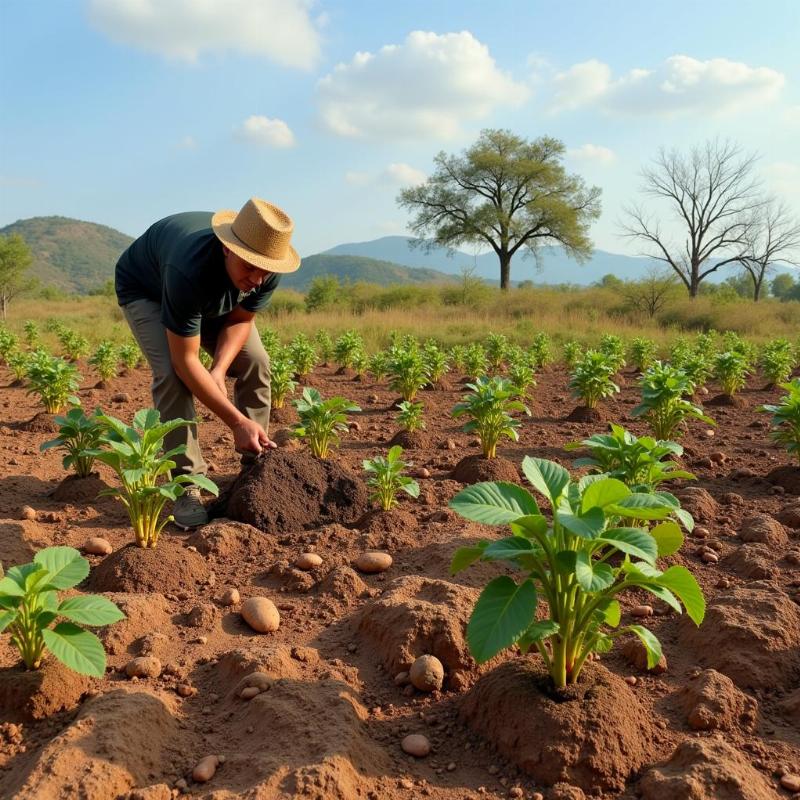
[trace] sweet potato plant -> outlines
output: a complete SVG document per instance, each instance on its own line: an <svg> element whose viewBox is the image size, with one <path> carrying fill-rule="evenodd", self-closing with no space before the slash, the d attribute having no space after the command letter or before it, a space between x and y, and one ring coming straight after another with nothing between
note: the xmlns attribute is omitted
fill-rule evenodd
<svg viewBox="0 0 800 800"><path fill-rule="evenodd" d="M307 387L303 389L302 398L292 401L299 414L300 421L293 428L293 434L306 440L313 455L318 458L327 458L331 447L339 441L339 432L347 430L347 413L362 410L359 406L342 397L334 397L323 400L321 394L315 389Z"/></svg>
<svg viewBox="0 0 800 800"><path fill-rule="evenodd" d="M414 498L419 497L419 486L416 480L403 474L404 470L411 465L402 459L403 447L396 445L388 450L387 456L377 456L372 459L366 459L362 462L364 470L367 474L367 485L370 490L370 500L377 502L382 510L387 511L396 505L398 492L402 491Z"/></svg>
<svg viewBox="0 0 800 800"><path fill-rule="evenodd" d="M771 435L773 439L781 444L790 454L800 458L800 378L796 378L793 381L779 385L787 392L777 404L769 404L762 406L760 410L772 414L772 428Z"/></svg>

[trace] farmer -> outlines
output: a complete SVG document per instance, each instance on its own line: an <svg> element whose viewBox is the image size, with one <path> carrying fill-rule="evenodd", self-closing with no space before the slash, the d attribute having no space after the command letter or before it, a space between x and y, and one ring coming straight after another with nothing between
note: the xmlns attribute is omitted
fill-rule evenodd
<svg viewBox="0 0 800 800"><path fill-rule="evenodd" d="M270 411L270 364L254 323L255 313L267 305L282 274L296 271L301 259L290 243L294 223L283 210L261 199L251 198L238 213L231 211L178 213L158 221L128 247L116 264L115 287L119 305L152 371L152 398L164 421L179 418L195 420L194 398L198 399L232 430L235 447L245 460L254 458L265 448L276 447L267 434ZM165 449L186 445L185 454L175 456L175 474L206 474L207 468L199 446L196 424L180 427L166 436ZM176 524L185 529L204 525L208 518L197 486L187 485L185 493L175 503L173 513ZM226 375L235 378L233 404L228 398L225 382ZM199 358L201 346L214 360L207 370Z"/></svg>

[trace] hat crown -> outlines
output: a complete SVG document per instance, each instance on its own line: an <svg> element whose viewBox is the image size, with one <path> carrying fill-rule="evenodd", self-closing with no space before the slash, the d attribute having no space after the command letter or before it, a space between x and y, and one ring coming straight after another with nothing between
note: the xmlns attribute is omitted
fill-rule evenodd
<svg viewBox="0 0 800 800"><path fill-rule="evenodd" d="M290 251L291 236L294 226L293 221L284 211L272 204L258 198L251 198L244 205L231 223L231 231L247 247L270 259L284 259Z"/></svg>

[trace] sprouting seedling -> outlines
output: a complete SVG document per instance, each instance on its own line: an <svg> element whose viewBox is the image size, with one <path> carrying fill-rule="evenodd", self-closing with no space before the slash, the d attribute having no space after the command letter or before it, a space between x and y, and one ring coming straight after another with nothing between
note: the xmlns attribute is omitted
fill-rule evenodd
<svg viewBox="0 0 800 800"><path fill-rule="evenodd" d="M103 340L98 345L93 355L89 360L89 364L95 368L102 381L109 381L117 375L117 366L119 359L117 347L109 340Z"/></svg>
<svg viewBox="0 0 800 800"><path fill-rule="evenodd" d="M732 397L745 386L749 367L747 356L740 350L727 350L716 355L714 359L714 376L718 381L724 394Z"/></svg>
<svg viewBox="0 0 800 800"><path fill-rule="evenodd" d="M800 377L779 386L788 393L783 396L778 404L769 404L762 406L760 410L772 414L772 438L783 446L789 454L796 455L800 460Z"/></svg>
<svg viewBox="0 0 800 800"><path fill-rule="evenodd" d="M619 388L612 378L617 369L613 361L605 354L598 351L588 350L576 364L570 382L573 395L582 400L585 406L589 408L596 408L600 400L619 392Z"/></svg>
<svg viewBox="0 0 800 800"><path fill-rule="evenodd" d="M313 455L318 458L327 458L330 448L339 442L339 433L347 429L347 414L361 410L359 406L342 397L335 397L324 400L316 389L305 387L301 398L292 401L301 420L293 428L294 435L306 439Z"/></svg>
<svg viewBox="0 0 800 800"><path fill-rule="evenodd" d="M50 355L43 351L35 351L29 358L27 372L29 387L28 394L34 394L38 396L48 413L56 414L69 404L80 405L80 401L74 394L79 386L80 377L75 366L59 357Z"/></svg>
<svg viewBox="0 0 800 800"><path fill-rule="evenodd" d="M396 505L398 492L402 491L414 498L419 497L419 486L416 480L403 474L403 471L411 465L402 459L403 448L396 444L388 452L386 456L377 456L363 461L363 468L368 473L367 486L371 490L370 499L378 503L382 510L387 511Z"/></svg>
<svg viewBox="0 0 800 800"><path fill-rule="evenodd" d="M59 601L58 592L74 587L89 574L89 562L72 547L48 547L36 553L32 563L9 568L0 582L0 632L7 631L27 670L39 669L48 651L71 670L84 675L103 677L106 667L106 657L102 642L95 634L83 629L81 625L96 627L109 625L125 618L115 603L100 595L74 595Z"/></svg>
<svg viewBox="0 0 800 800"><path fill-rule="evenodd" d="M92 416L86 416L82 410L76 407L69 410L65 416L57 416L54 421L59 425L59 433L57 437L41 445L39 450L43 451L53 448L58 448L66 452L61 463L65 470L71 467L79 478L85 478L91 475L93 464L105 430L100 409L96 409Z"/></svg>
<svg viewBox="0 0 800 800"><path fill-rule="evenodd" d="M298 383L294 380L295 366L286 352L282 351L274 356L270 364L271 390L271 401L272 407L278 409L284 407L286 398L295 391Z"/></svg>
<svg viewBox="0 0 800 800"><path fill-rule="evenodd" d="M408 432L412 433L418 430L423 430L426 426L423 418L424 406L422 402L418 402L402 401L398 406L399 412L396 419L399 425Z"/></svg>
<svg viewBox="0 0 800 800"><path fill-rule="evenodd" d="M414 349L402 349L398 347L391 351L389 361L390 386L393 390L398 391L404 400L413 401L418 391L428 383L430 377L428 368L420 352Z"/></svg>

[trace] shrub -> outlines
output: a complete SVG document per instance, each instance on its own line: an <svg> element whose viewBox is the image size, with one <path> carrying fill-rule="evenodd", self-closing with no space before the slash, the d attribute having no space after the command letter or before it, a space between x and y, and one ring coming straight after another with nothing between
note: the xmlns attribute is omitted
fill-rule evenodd
<svg viewBox="0 0 800 800"><path fill-rule="evenodd" d="M64 328L59 335L59 340L62 346L64 357L69 360L74 362L88 354L89 350L89 343L87 338L70 329Z"/></svg>
<svg viewBox="0 0 800 800"><path fill-rule="evenodd" d="M450 348L450 358L453 368L460 373L464 373L465 365L466 347L462 345L455 345Z"/></svg>
<svg viewBox="0 0 800 800"><path fill-rule="evenodd" d="M397 502L397 492L402 491L414 498L419 497L419 484L410 477L403 475L403 471L410 465L402 460L403 447L395 445L388 452L386 457L380 456L363 461L363 468L368 474L367 485L370 490L370 500L377 502L382 510L389 511Z"/></svg>
<svg viewBox="0 0 800 800"><path fill-rule="evenodd" d="M184 493L186 484L194 484L216 496L218 492L217 485L205 476L183 474L172 477L170 473L177 465L171 458L186 451L184 444L163 453L164 437L173 430L193 423L182 418L161 422L159 410L143 408L135 413L131 427L111 416L103 415L99 417L106 429L101 439L102 449L95 452L96 459L113 468L121 483L121 487L104 490L101 494L117 496L127 509L137 544L144 548L155 548L164 525L173 520L172 515L161 518L166 501L174 501Z"/></svg>
<svg viewBox="0 0 800 800"><path fill-rule="evenodd" d="M448 505L461 516L478 523L511 527L513 536L457 550L450 569L455 574L478 560L510 562L524 571L519 583L506 574L495 578L484 588L474 608L467 629L467 640L473 656L481 664L516 643L524 653L534 646L542 658L557 690L577 681L589 655L608 652L619 635L631 633L640 638L646 650L648 667L655 667L661 656L661 645L650 630L637 624L620 627L621 609L617 595L635 586L651 593L680 613L682 603L691 619L699 626L705 615L705 600L694 576L683 566L675 565L662 572L656 566L657 558L677 552L684 541L679 526L668 518L675 506L658 495L634 493L617 479L602 477L571 481L569 473L557 463L527 456L522 463L523 472L536 491L545 497L552 510L552 523L542 514L534 497L525 489L509 482L480 483L462 490ZM540 594L547 600L548 616L537 620L536 612ZM662 521L651 530L629 524L636 520Z"/></svg>
<svg viewBox="0 0 800 800"><path fill-rule="evenodd" d="M392 390L399 392L404 400L413 401L418 391L429 382L430 377L428 369L419 350L405 349L397 347L390 351L388 368L390 377L389 384Z"/></svg>
<svg viewBox="0 0 800 800"><path fill-rule="evenodd" d="M388 375L389 367L389 359L388 354L384 351L378 351L368 358L368 370L373 376L375 382L380 383Z"/></svg>
<svg viewBox="0 0 800 800"><path fill-rule="evenodd" d="M643 373L652 365L655 360L657 351L656 343L652 340L642 337L636 337L632 340L630 348L631 360L638 371Z"/></svg>
<svg viewBox="0 0 800 800"><path fill-rule="evenodd" d="M271 387L271 406L277 409L284 407L286 398L294 392L298 383L294 380L295 366L286 352L282 351L275 356L270 365Z"/></svg>
<svg viewBox="0 0 800 800"><path fill-rule="evenodd" d="M745 386L749 368L746 356L740 350L729 350L716 354L713 363L714 376L719 383L724 394L732 397Z"/></svg>
<svg viewBox="0 0 800 800"><path fill-rule="evenodd" d="M59 426L59 433L56 438L40 445L40 452L56 447L66 452L61 464L66 471L72 466L78 478L85 478L91 475L93 465L104 431L101 412L98 408L91 417L87 417L80 408L72 408L63 416L56 416L55 421Z"/></svg>
<svg viewBox="0 0 800 800"><path fill-rule="evenodd" d="M612 334L603 334L601 337L598 350L607 356L609 362L613 367L615 374L627 364L624 357L625 351L625 346L623 340L619 336Z"/></svg>
<svg viewBox="0 0 800 800"><path fill-rule="evenodd" d="M402 401L398 406L399 412L396 419L399 425L410 433L419 430L425 429L426 426L423 417L424 408L423 403L419 402Z"/></svg>
<svg viewBox="0 0 800 800"><path fill-rule="evenodd" d="M6 363L11 370L16 382L23 382L26 377L30 360L28 354L20 350L12 350L6 357Z"/></svg>
<svg viewBox="0 0 800 800"><path fill-rule="evenodd" d="M31 320L26 320L23 327L25 341L30 349L35 349L40 343L40 333L37 324Z"/></svg>
<svg viewBox="0 0 800 800"><path fill-rule="evenodd" d="M760 359L760 367L769 384L782 384L789 380L795 364L795 358L791 344L787 339L779 338L769 342L763 347Z"/></svg>
<svg viewBox="0 0 800 800"><path fill-rule="evenodd" d="M800 458L800 377L790 382L781 384L781 388L785 389L787 394L783 396L778 404L770 404L762 406L760 410L772 414L772 428L771 435L773 439L781 444L788 452Z"/></svg>
<svg viewBox="0 0 800 800"><path fill-rule="evenodd" d="M5 327L0 326L0 363L7 363L10 354L18 350L18 337Z"/></svg>
<svg viewBox="0 0 800 800"><path fill-rule="evenodd" d="M517 391L517 396L524 401L527 397L530 389L536 386L535 374L533 366L526 360L512 363L509 367L508 372L509 379Z"/></svg>
<svg viewBox="0 0 800 800"><path fill-rule="evenodd" d="M711 418L704 414L702 409L684 398L692 393L694 388L684 372L669 365L657 361L641 376L642 402L631 411L633 417L643 417L649 424L655 436L659 439L672 439L678 435L688 419L697 419L712 425L716 424Z"/></svg>
<svg viewBox="0 0 800 800"><path fill-rule="evenodd" d="M578 361L575 366L570 381L570 387L574 396L582 401L587 408L596 408L600 400L619 392L619 387L612 381L612 377L616 371L614 364L605 353L589 349Z"/></svg>
<svg viewBox="0 0 800 800"><path fill-rule="evenodd" d="M683 371L694 391L705 386L712 372L712 364L710 355L699 351L688 354L679 367L676 363L674 366Z"/></svg>
<svg viewBox="0 0 800 800"><path fill-rule="evenodd" d="M125 618L115 603L100 595L73 595L59 602L58 591L74 588L89 574L89 562L72 547L48 547L36 553L32 563L10 568L0 583L0 632L7 630L27 670L39 669L47 651L76 673L98 677L105 676L106 658L102 642L96 635L83 629L81 625L96 627L109 625Z"/></svg>
<svg viewBox="0 0 800 800"><path fill-rule="evenodd" d="M355 330L349 330L336 339L334 346L334 357L337 364L342 368L351 368L353 365L353 357L359 351L363 351L364 347L362 338Z"/></svg>
<svg viewBox="0 0 800 800"><path fill-rule="evenodd" d="M552 354L551 341L550 337L544 332L539 331L534 337L528 352L531 358L532 365L537 371L541 369L553 360Z"/></svg>
<svg viewBox="0 0 800 800"><path fill-rule="evenodd" d="M574 340L569 340L563 343L562 351L564 362L568 369L573 369L580 359L582 347L580 343Z"/></svg>
<svg viewBox="0 0 800 800"><path fill-rule="evenodd" d="M279 336L275 330L267 326L265 326L259 330L259 336L263 346L270 357L271 360L273 356L282 346Z"/></svg>
<svg viewBox="0 0 800 800"><path fill-rule="evenodd" d="M290 357L295 367L296 375L299 380L306 378L313 369L317 360L317 354L315 348L304 334L298 333L291 342L288 348Z"/></svg>
<svg viewBox="0 0 800 800"><path fill-rule="evenodd" d="M127 370L132 370L138 367L142 359L142 353L138 345L134 342L127 342L120 346L118 352L120 361Z"/></svg>
<svg viewBox="0 0 800 800"><path fill-rule="evenodd" d="M487 335L485 350L489 365L493 371L499 371L505 360L509 345L507 337L503 334L491 333Z"/></svg>
<svg viewBox="0 0 800 800"><path fill-rule="evenodd" d="M324 400L316 389L305 387L301 398L292 402L299 413L300 421L293 428L294 435L306 439L313 455L318 458L327 458L331 446L338 443L340 431L347 430L347 413L361 410L359 406L342 397L335 397Z"/></svg>
<svg viewBox="0 0 800 800"><path fill-rule="evenodd" d="M116 346L110 340L103 340L99 344L91 358L89 360L89 364L95 368L102 381L107 381L113 378L117 375L117 371L118 355Z"/></svg>
<svg viewBox="0 0 800 800"><path fill-rule="evenodd" d="M79 387L80 376L75 366L61 358L47 354L43 351L36 351L28 361L27 377L30 387L28 394L38 395L47 412L53 414L60 412L67 404L80 405L80 401L73 394Z"/></svg>
<svg viewBox="0 0 800 800"><path fill-rule="evenodd" d="M527 407L520 401L516 399L518 392L509 380L497 376L489 378L484 376L467 385L472 391L462 397L462 402L453 407L452 414L455 419L466 414L470 419L462 430L469 433L476 433L480 439L483 455L487 458L495 458L498 441L504 437L517 441L520 422L511 416L512 411L522 411L529 414Z"/></svg>
<svg viewBox="0 0 800 800"><path fill-rule="evenodd" d="M487 357L484 348L478 343L473 343L467 346L464 356L464 369L467 376L475 380L485 375L487 367Z"/></svg>
<svg viewBox="0 0 800 800"><path fill-rule="evenodd" d="M359 349L353 354L352 361L352 366L355 372L356 377L360 380L363 380L368 369L369 361L367 354L363 349Z"/></svg>
<svg viewBox="0 0 800 800"><path fill-rule="evenodd" d="M433 340L427 340L422 347L422 357L425 368L428 374L429 382L432 386L438 384L449 370L449 361L447 353Z"/></svg>
<svg viewBox="0 0 800 800"><path fill-rule="evenodd" d="M318 330L315 335L314 340L320 355L323 364L327 364L333 356L334 348L333 342L328 332L324 330Z"/></svg>

